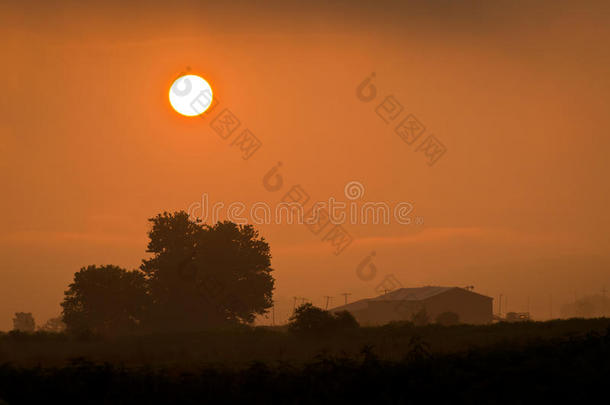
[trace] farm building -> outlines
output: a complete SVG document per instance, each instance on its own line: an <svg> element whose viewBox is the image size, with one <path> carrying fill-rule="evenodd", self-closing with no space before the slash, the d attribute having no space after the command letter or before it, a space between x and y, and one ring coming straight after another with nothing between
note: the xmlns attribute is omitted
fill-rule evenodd
<svg viewBox="0 0 610 405"><path fill-rule="evenodd" d="M476 293L468 289L457 287L426 286L417 288L400 288L378 297L360 300L329 310L333 312L347 310L356 318L361 325L379 325L394 321L411 321L415 315L424 310L430 322L434 322L440 314L451 312L458 315L460 323L477 324L492 323L493 298Z"/></svg>

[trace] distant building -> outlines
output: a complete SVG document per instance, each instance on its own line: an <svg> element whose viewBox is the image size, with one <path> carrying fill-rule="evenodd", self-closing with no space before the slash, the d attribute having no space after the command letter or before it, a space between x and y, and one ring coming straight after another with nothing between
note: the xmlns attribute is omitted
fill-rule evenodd
<svg viewBox="0 0 610 405"><path fill-rule="evenodd" d="M412 321L414 316L424 310L431 322L435 322L437 316L446 312L452 312L458 315L460 323L475 324L484 324L491 323L493 318L493 298L473 292L472 290L458 287L446 287L429 286L416 288L401 288L377 297L357 301L329 310L333 312L347 310L356 318L361 325L380 325L395 321Z"/></svg>

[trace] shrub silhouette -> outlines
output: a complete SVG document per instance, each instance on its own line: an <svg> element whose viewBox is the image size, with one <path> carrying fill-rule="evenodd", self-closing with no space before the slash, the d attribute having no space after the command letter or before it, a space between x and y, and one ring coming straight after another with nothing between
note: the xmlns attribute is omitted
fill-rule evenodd
<svg viewBox="0 0 610 405"><path fill-rule="evenodd" d="M66 324L63 321L61 316L48 319L43 326L39 327L39 331L43 332L58 333L64 332L66 328Z"/></svg>
<svg viewBox="0 0 610 405"><path fill-rule="evenodd" d="M289 331L297 334L308 335L315 335L326 334L342 330L346 330L358 328L359 326L356 320L348 311L344 311L334 314L320 308L314 306L309 302L298 307L291 318L288 327Z"/></svg>
<svg viewBox="0 0 610 405"><path fill-rule="evenodd" d="M451 326L459 324L459 315L454 312L449 311L439 314L436 318L436 323L445 326Z"/></svg>
<svg viewBox="0 0 610 405"><path fill-rule="evenodd" d="M418 312L414 313L411 320L414 325L417 326L423 326L429 324L429 317L427 311L425 307L422 307Z"/></svg>
<svg viewBox="0 0 610 405"><path fill-rule="evenodd" d="M358 321L354 317L349 311L346 310L335 313L335 320L337 329L343 330L354 329L359 327Z"/></svg>

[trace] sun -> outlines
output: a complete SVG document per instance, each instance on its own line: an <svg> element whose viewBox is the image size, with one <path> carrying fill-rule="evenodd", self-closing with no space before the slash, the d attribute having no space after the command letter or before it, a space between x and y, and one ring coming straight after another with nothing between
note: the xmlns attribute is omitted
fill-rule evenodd
<svg viewBox="0 0 610 405"><path fill-rule="evenodd" d="M195 75L184 75L174 81L169 91L169 101L174 110L180 114L191 117L200 115L206 111L212 103L213 95L211 87L206 80L199 76Z"/></svg>

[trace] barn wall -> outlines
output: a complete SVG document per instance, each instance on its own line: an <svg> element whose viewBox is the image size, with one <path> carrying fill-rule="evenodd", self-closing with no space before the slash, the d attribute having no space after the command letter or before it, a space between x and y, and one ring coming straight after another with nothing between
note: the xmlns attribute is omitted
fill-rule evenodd
<svg viewBox="0 0 610 405"><path fill-rule="evenodd" d="M413 314L421 308L421 303L417 302L401 301L374 301L368 303L367 309L351 312L362 326L369 326L386 324L392 321L410 321Z"/></svg>
<svg viewBox="0 0 610 405"><path fill-rule="evenodd" d="M429 298L423 302L432 322L433 322L439 314L449 311L458 314L461 323L476 324L482 324L491 323L493 318L493 300L489 297L483 296L460 288L456 288Z"/></svg>
<svg viewBox="0 0 610 405"><path fill-rule="evenodd" d="M421 301L369 301L367 308L356 311L350 311L362 326L382 325L394 321L410 321L415 313L425 308L431 322L435 322L436 317L443 312L453 312L458 314L461 323L476 324L482 324L491 323L493 318L492 299L460 288L455 288Z"/></svg>

